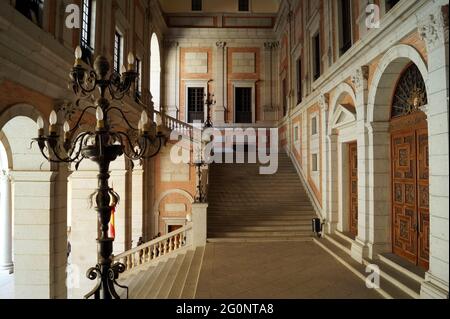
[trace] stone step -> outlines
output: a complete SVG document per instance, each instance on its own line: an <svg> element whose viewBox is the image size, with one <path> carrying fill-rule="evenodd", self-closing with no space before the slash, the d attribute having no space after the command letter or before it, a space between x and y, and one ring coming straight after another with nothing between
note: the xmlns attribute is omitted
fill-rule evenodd
<svg viewBox="0 0 450 319"><path fill-rule="evenodd" d="M219 238L236 237L240 238L247 237L288 237L293 236L291 237L302 236L311 236L313 232L303 231L229 231L225 229L225 230L213 232L208 230L208 238Z"/></svg>
<svg viewBox="0 0 450 319"><path fill-rule="evenodd" d="M195 250L188 250L179 271L178 272L174 283L172 286L168 296L168 299L177 299L181 298L181 296L192 262L194 255Z"/></svg>
<svg viewBox="0 0 450 319"><path fill-rule="evenodd" d="M339 236L340 235L334 234L326 234L325 236L325 240L326 239L336 246L338 248L342 250L349 255L351 255L351 243L350 243Z"/></svg>
<svg viewBox="0 0 450 319"><path fill-rule="evenodd" d="M152 287L152 289L147 290L144 299L155 299L158 293L162 287L165 282L168 275L172 268L176 258L171 258L163 263L162 262L160 266L162 269L160 273L156 279Z"/></svg>
<svg viewBox="0 0 450 319"><path fill-rule="evenodd" d="M253 232L268 231L272 232L289 231L303 232L303 231L307 232L311 230L311 226L309 225L292 226L288 225L279 225L257 226L233 225L226 224L222 226L218 225L214 226L210 224L208 230L212 233L224 231L231 232Z"/></svg>
<svg viewBox="0 0 450 319"><path fill-rule="evenodd" d="M244 221L240 220L227 220L226 223L229 226L262 226L260 227L269 226L306 226L311 227L311 221L308 219L307 221L297 220L284 221L282 220L271 220L273 221L265 220ZM223 226L223 222L211 220L209 218L208 223L208 227L212 227Z"/></svg>
<svg viewBox="0 0 450 319"><path fill-rule="evenodd" d="M174 262L163 284L160 289L156 295L156 299L167 299L169 295L171 289L181 268L181 267L186 256L186 254L181 254L176 257Z"/></svg>
<svg viewBox="0 0 450 319"><path fill-rule="evenodd" d="M324 238L320 239L314 239L314 242L336 259L336 260L342 264L356 275L360 279L365 282L367 277L370 273L366 273L366 266L360 263L355 260L346 252L340 249L336 249L336 246L330 241ZM375 289L381 296L387 299L410 299L411 297L403 291L381 276L380 281L380 287L377 289Z"/></svg>
<svg viewBox="0 0 450 319"><path fill-rule="evenodd" d="M205 247L198 247L195 251L193 259L189 270L183 290L181 295L181 299L194 299L195 297L198 281L203 260L204 250L205 252Z"/></svg>
<svg viewBox="0 0 450 319"><path fill-rule="evenodd" d="M142 282L142 287L138 289L133 289L133 287L130 287L130 298L133 299L146 299L146 296L148 292L152 289L156 280L164 267L160 266L164 263L163 262L159 262L154 266L155 268L153 272L150 276L145 276L145 278L142 278L142 276L136 275L137 279L141 282Z"/></svg>
<svg viewBox="0 0 450 319"><path fill-rule="evenodd" d="M309 235L307 236L298 236L294 237L290 236L278 237L230 237L212 238L208 238L207 241L209 243L247 243L270 242L296 242L311 241L312 237Z"/></svg>

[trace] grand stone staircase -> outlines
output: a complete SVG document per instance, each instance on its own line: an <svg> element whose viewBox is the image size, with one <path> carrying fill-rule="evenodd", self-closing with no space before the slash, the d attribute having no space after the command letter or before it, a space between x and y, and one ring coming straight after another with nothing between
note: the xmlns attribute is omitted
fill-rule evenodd
<svg viewBox="0 0 450 319"><path fill-rule="evenodd" d="M194 249L181 249L181 250L160 258L153 262L144 264L130 272L126 272L123 276L120 277L119 284L127 286L129 290L128 299L194 299L204 253L204 247L199 247ZM124 289L118 289L120 292L120 298L127 299L127 291Z"/></svg>
<svg viewBox="0 0 450 319"><path fill-rule="evenodd" d="M229 242L244 241L248 242L269 241L290 241L311 240L312 235L311 226L311 221L315 214L309 198L289 157L284 153L279 153L279 167L277 173L273 175L261 175L259 169L261 164L212 164L210 170L208 200L209 204L208 211L208 242Z"/></svg>

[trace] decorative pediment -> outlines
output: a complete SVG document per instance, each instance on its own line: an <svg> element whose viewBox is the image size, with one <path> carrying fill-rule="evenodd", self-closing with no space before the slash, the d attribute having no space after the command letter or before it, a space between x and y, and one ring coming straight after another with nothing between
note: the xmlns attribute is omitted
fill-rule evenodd
<svg viewBox="0 0 450 319"><path fill-rule="evenodd" d="M356 121L356 114L355 110L352 106L348 105L338 105L335 111L331 120L331 127L334 128L339 128Z"/></svg>

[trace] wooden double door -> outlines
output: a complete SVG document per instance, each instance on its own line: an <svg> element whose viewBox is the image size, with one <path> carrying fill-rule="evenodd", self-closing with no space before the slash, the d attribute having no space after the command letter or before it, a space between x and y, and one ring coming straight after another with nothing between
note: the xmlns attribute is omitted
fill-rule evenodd
<svg viewBox="0 0 450 319"><path fill-rule="evenodd" d="M392 240L394 253L423 268L428 269L429 265L429 172L428 149L428 137L426 120L415 115L411 115L391 123L392 195Z"/></svg>
<svg viewBox="0 0 450 319"><path fill-rule="evenodd" d="M348 145L349 154L348 152L349 160L349 231L353 238L358 235L358 166L357 147L357 143L355 142Z"/></svg>

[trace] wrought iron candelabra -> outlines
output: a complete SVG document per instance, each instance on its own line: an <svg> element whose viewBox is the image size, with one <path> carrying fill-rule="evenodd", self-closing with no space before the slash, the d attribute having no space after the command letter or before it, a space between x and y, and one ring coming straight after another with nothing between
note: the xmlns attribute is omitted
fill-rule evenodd
<svg viewBox="0 0 450 319"><path fill-rule="evenodd" d="M206 94L205 95L205 103L207 107L207 118L204 125L204 128L212 128L213 126L212 120L211 117L211 106L215 105L216 103L215 98L214 100L214 95L210 93Z"/></svg>
<svg viewBox="0 0 450 319"><path fill-rule="evenodd" d="M70 85L79 100L93 95L98 89L98 97L94 105L90 105L80 109L80 115L72 129L68 121L63 124L63 137L59 133L60 129L57 123L58 119L56 112L52 111L50 118L49 134L45 136L44 120L40 117L38 121L39 136L33 140L37 143L42 154L48 161L56 163L75 163L75 169L85 159L89 159L98 164L99 169L98 180L98 188L96 192L96 201L100 231L100 236L97 240L98 246L98 264L87 271L87 277L91 280L97 280L96 287L84 298L107 299L120 299L115 289L116 285L123 288L117 282L120 273L125 272L125 266L120 263L113 264L112 252L114 238L108 237L108 232L111 215L110 202L114 193L109 184L110 174L109 170L111 162L123 155L131 161L149 159L157 155L166 141L166 135L167 129L163 127L163 120L159 117L156 124L144 109L142 113L137 127L133 126L123 110L119 107L110 104L110 100L121 100L129 94L138 76L134 65L135 59L131 52L128 57L128 68L123 66L120 74L116 72L110 72L110 64L105 57L100 56L94 61L94 70L87 70L81 64L82 52L81 47L77 47L75 54L76 59L75 64L70 73ZM84 132L80 132L83 119L90 113L95 113L96 117L96 125ZM116 129L112 123L112 117L114 113L123 121L125 129Z"/></svg>

